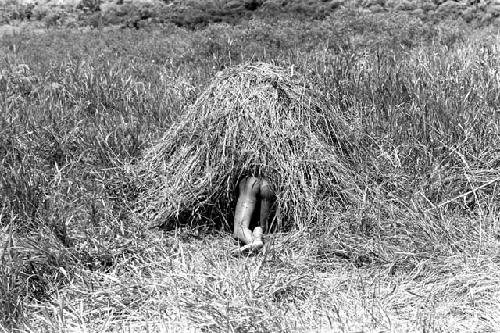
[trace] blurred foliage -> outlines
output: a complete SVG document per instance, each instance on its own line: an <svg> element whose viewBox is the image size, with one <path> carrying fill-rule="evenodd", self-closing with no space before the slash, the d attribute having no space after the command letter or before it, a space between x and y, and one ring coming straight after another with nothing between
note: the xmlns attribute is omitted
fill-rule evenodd
<svg viewBox="0 0 500 333"><path fill-rule="evenodd" d="M95 27L117 25L139 29L160 24L173 24L190 29L206 28L211 23L221 23L238 24L253 18L286 19L321 20L337 16L340 10L348 8L360 10L364 13L404 13L427 22L440 22L444 20L457 20L466 22L474 26L498 25L500 18L500 6L493 1L440 1L422 0L418 1L396 0L324 0L320 1L300 0L223 0L147 1L123 1L81 0L76 6L34 2L29 4L7 3L0 18L0 22L39 20L48 21L47 25L74 25Z"/></svg>

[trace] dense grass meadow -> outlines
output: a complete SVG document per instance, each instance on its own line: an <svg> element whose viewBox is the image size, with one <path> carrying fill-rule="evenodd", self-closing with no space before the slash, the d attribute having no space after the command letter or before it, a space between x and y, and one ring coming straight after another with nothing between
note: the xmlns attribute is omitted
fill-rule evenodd
<svg viewBox="0 0 500 333"><path fill-rule="evenodd" d="M55 29L0 37L0 246L0 331L44 332L500 332L500 111L500 39L493 27L474 30L456 20L430 24L405 14L372 14L347 9L336 12L335 17L307 21L291 18L243 20L236 25L215 22L200 30L187 30L171 25L140 30L116 29ZM360 202L331 211L318 202L321 218L302 221L301 227L269 235L266 252L257 256L236 258L228 255L235 246L228 225L206 223L183 226L169 232L150 229L136 214L136 199L141 190L136 166L146 148L151 147L222 69L252 60L271 63L306 75L327 103L339 109L351 125L357 187L363 192Z"/></svg>

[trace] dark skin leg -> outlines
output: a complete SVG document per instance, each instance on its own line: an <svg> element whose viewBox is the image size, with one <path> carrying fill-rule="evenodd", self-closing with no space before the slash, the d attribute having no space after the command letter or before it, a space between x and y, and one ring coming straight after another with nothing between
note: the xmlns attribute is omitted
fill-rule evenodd
<svg viewBox="0 0 500 333"><path fill-rule="evenodd" d="M269 183L263 179L255 177L249 177L241 180L238 187L239 191L239 195L234 218L234 237L246 244L237 251L240 252L247 250L253 251L262 248L264 244L263 239L263 233L269 219L274 198L274 194Z"/></svg>
<svg viewBox="0 0 500 333"><path fill-rule="evenodd" d="M267 180L262 179L260 185L260 207L259 218L260 226L264 231L269 225L269 220L271 213L271 208L274 202L274 193L272 190L271 186Z"/></svg>

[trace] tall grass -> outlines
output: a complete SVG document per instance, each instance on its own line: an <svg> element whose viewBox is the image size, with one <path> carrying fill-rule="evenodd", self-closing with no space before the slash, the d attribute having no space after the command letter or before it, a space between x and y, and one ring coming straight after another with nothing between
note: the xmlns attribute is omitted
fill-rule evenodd
<svg viewBox="0 0 500 333"><path fill-rule="evenodd" d="M0 51L0 197L1 225L12 229L10 236L37 261L18 255L15 249L5 254L0 272L2 305L0 312L4 327L23 327L34 313L41 316L35 305L54 298L59 287L87 281L88 272L116 271L127 260L145 260L129 252L148 254L147 230L132 213L137 195L135 164L146 148L152 146L195 99L219 70L247 61L263 61L294 69L306 75L328 102L339 107L352 126L354 144L360 151L356 163L357 181L364 192L364 201L354 212L327 212L324 222L311 228L310 239L299 252L314 261L318 270L329 270L332 258L340 258L357 266L384 266L393 272L410 271L426 260L462 253L482 255L491 253L499 227L495 215L498 211L499 151L499 81L500 55L497 37L492 31L472 32L452 23L432 26L406 16L363 15L346 11L336 19L309 22L252 20L237 26L211 25L205 30L190 32L170 26L158 31L55 31L42 35L3 36ZM180 295L178 307L202 314L190 320L208 325L203 314L214 319L219 328L228 317L220 314L225 303L204 307L195 304L202 291L191 290L192 294ZM285 278L286 272L267 281L266 290L282 300L293 292L310 301L307 284L294 284ZM262 312L262 327L286 329ZM225 323L246 330L249 321ZM255 306L266 305L257 293ZM413 253L404 259L400 253ZM218 297L208 293L206 299ZM23 278L36 275L38 279Z"/></svg>

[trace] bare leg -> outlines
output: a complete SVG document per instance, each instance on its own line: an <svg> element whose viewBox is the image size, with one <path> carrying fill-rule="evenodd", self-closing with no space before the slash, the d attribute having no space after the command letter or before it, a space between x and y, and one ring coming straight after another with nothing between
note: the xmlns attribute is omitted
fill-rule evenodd
<svg viewBox="0 0 500 333"><path fill-rule="evenodd" d="M253 235L250 229L250 225L253 213L255 209L258 198L259 190L259 179L254 177L250 177L241 181L239 185L239 195L234 218L234 237L240 240L246 244L249 244L253 242Z"/></svg>
<svg viewBox="0 0 500 333"><path fill-rule="evenodd" d="M245 245L235 252L241 253L247 251L252 251L257 250L263 247L263 242L262 238L263 230L259 227L254 228L253 233L250 229L250 225L257 205L257 201L260 200L260 195L261 179L254 177L250 177L241 181L239 185L239 195L234 218L234 237L242 241Z"/></svg>
<svg viewBox="0 0 500 333"><path fill-rule="evenodd" d="M259 195L260 195L260 216L259 221L260 223L260 227L269 232L268 227L269 229L269 220L271 212L271 208L273 204L275 197L274 193L271 186L267 180L263 179L261 183Z"/></svg>
<svg viewBox="0 0 500 333"><path fill-rule="evenodd" d="M269 219L271 211L271 207L273 203L274 199L274 193L272 190L270 185L267 180L263 179L260 182L259 193L259 197L260 201L259 204L260 208L259 215L259 226L255 227L253 231L254 240L260 241L263 245L263 234L265 229L266 231L269 227Z"/></svg>

